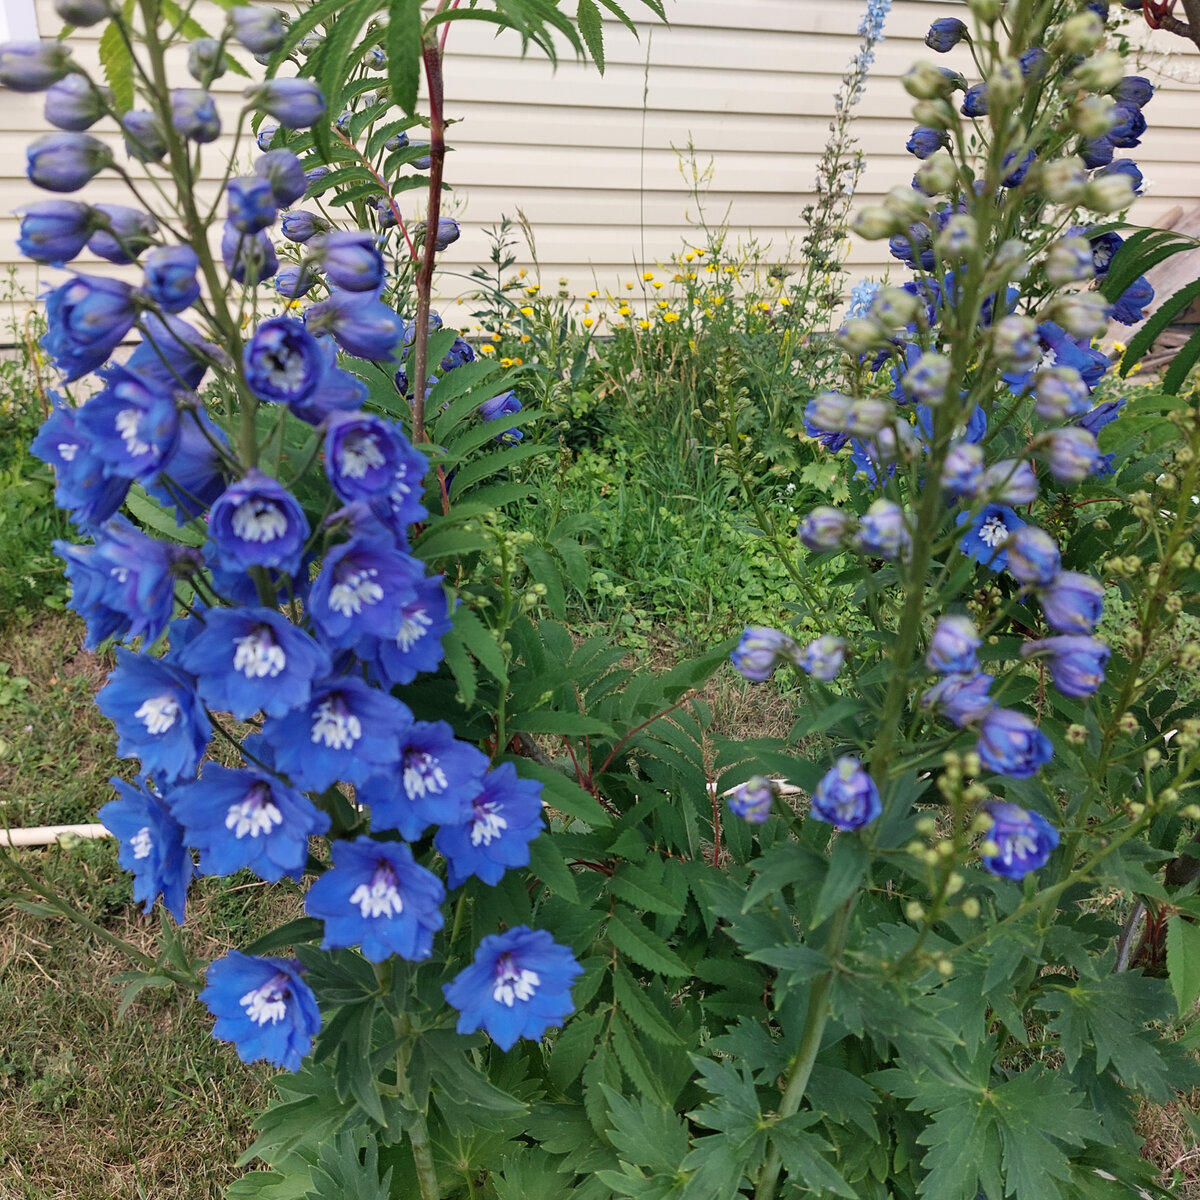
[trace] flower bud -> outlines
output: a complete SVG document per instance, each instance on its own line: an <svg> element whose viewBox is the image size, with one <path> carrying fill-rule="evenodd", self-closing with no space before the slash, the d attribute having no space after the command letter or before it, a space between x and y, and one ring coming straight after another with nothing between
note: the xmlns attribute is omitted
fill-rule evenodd
<svg viewBox="0 0 1200 1200"><path fill-rule="evenodd" d="M179 313L199 299L200 289L195 276L200 266L198 256L190 246L155 247L143 259L146 289L154 301L166 312Z"/></svg>
<svg viewBox="0 0 1200 1200"><path fill-rule="evenodd" d="M255 233L274 224L277 213L276 199L269 180L258 175L237 177L229 181L226 190L229 222L242 233Z"/></svg>
<svg viewBox="0 0 1200 1200"><path fill-rule="evenodd" d="M839 509L826 505L815 506L803 519L796 533L800 541L809 551L818 552L834 550L842 546L850 530L851 523L847 515Z"/></svg>
<svg viewBox="0 0 1200 1200"><path fill-rule="evenodd" d="M804 412L805 424L822 433L837 433L846 431L847 421L853 402L851 398L838 391L831 390L819 394L807 403Z"/></svg>
<svg viewBox="0 0 1200 1200"><path fill-rule="evenodd" d="M1082 160L1075 155L1042 164L1039 170L1039 176L1041 187L1048 200L1056 204L1073 204L1078 201L1088 180Z"/></svg>
<svg viewBox="0 0 1200 1200"><path fill-rule="evenodd" d="M1036 476L1030 464L1022 460L1001 460L984 469L977 495L987 497L993 502L1000 505L1025 505L1033 503L1039 493Z"/></svg>
<svg viewBox="0 0 1200 1200"><path fill-rule="evenodd" d="M911 535L908 528L903 509L895 502L881 498L873 502L862 519L855 539L857 547L865 554L875 555L890 561L906 558L911 545Z"/></svg>
<svg viewBox="0 0 1200 1200"><path fill-rule="evenodd" d="M43 91L66 76L71 68L71 49L63 42L53 39L28 42L11 42L0 44L0 84L17 92L28 93Z"/></svg>
<svg viewBox="0 0 1200 1200"><path fill-rule="evenodd" d="M977 20L985 24L991 24L998 20L1002 9L1002 0L968 0L968 9Z"/></svg>
<svg viewBox="0 0 1200 1200"><path fill-rule="evenodd" d="M890 237L903 230L905 223L897 214L881 205L868 205L859 211L853 219L851 227L854 233L866 240L879 240Z"/></svg>
<svg viewBox="0 0 1200 1200"><path fill-rule="evenodd" d="M912 292L900 287L889 286L880 289L872 299L869 317L881 325L890 329L903 327L915 322L925 307Z"/></svg>
<svg viewBox="0 0 1200 1200"><path fill-rule="evenodd" d="M775 797L778 793L778 787L774 782L760 775L755 775L735 789L728 801L730 811L750 824L758 825L766 822L770 815Z"/></svg>
<svg viewBox="0 0 1200 1200"><path fill-rule="evenodd" d="M88 242L88 250L114 264L128 264L153 243L154 236L158 231L158 225L153 216L136 208L120 205L99 204L93 208L93 220L97 227Z"/></svg>
<svg viewBox="0 0 1200 1200"><path fill-rule="evenodd" d="M946 99L952 90L946 75L936 64L921 60L915 63L901 78L902 87L915 99L920 100Z"/></svg>
<svg viewBox="0 0 1200 1200"><path fill-rule="evenodd" d="M1035 446L1041 453L1055 479L1060 482L1074 484L1078 483L1094 472L1099 464L1100 456L1095 437L1088 431L1077 426L1068 426L1038 435L1034 441Z"/></svg>
<svg viewBox="0 0 1200 1200"><path fill-rule="evenodd" d="M233 35L240 44L255 55L270 55L282 45L285 34L282 16L279 12L258 4L244 4L232 9L229 14L229 20Z"/></svg>
<svg viewBox="0 0 1200 1200"><path fill-rule="evenodd" d="M286 149L270 150L259 157L254 164L254 174L269 183L276 205L282 207L296 202L303 196L307 188L307 182L303 165L294 153Z"/></svg>
<svg viewBox="0 0 1200 1200"><path fill-rule="evenodd" d="M1031 318L1013 315L1008 315L995 322L991 328L993 352L1000 365L1015 372L1031 371L1042 358L1041 344L1038 339L1036 324Z"/></svg>
<svg viewBox="0 0 1200 1200"><path fill-rule="evenodd" d="M111 16L111 10L108 0L54 0L55 11L65 23L77 27L88 27Z"/></svg>
<svg viewBox="0 0 1200 1200"><path fill-rule="evenodd" d="M811 814L814 819L831 824L839 830L849 831L861 828L877 818L882 808L878 791L875 784L856 757L843 755L819 782L812 795Z"/></svg>
<svg viewBox="0 0 1200 1200"><path fill-rule="evenodd" d="M1069 81L1072 85L1088 91L1107 93L1120 85L1124 76L1124 60L1120 54L1114 51L1105 51L1094 55L1080 64L1070 73Z"/></svg>
<svg viewBox="0 0 1200 1200"><path fill-rule="evenodd" d="M915 178L917 185L929 195L935 195L947 193L953 190L958 182L958 168L948 153L937 153L924 159L916 171Z"/></svg>
<svg viewBox="0 0 1200 1200"><path fill-rule="evenodd" d="M935 408L942 403L952 374L952 364L950 359L939 353L930 351L922 354L910 367L901 380L901 385L905 393L914 400Z"/></svg>
<svg viewBox="0 0 1200 1200"><path fill-rule="evenodd" d="M1084 191L1082 205L1097 213L1111 213L1123 211L1133 204L1135 197L1134 183L1128 174L1118 172L1093 178Z"/></svg>
<svg viewBox="0 0 1200 1200"><path fill-rule="evenodd" d="M887 342L888 334L875 322L866 318L849 318L841 326L837 335L838 344L850 354L858 356L879 348Z"/></svg>
<svg viewBox="0 0 1200 1200"><path fill-rule="evenodd" d="M920 100L912 107L912 115L921 127L931 129L935 131L952 129L957 122L954 110L947 100L941 98L932 100Z"/></svg>
<svg viewBox="0 0 1200 1200"><path fill-rule="evenodd" d="M1070 236L1056 240L1049 248L1045 262L1045 272L1047 280L1056 287L1074 283L1086 282L1094 277L1095 271L1091 243L1084 237Z"/></svg>
<svg viewBox="0 0 1200 1200"><path fill-rule="evenodd" d="M327 232L332 228L330 222L320 215L304 210L295 210L284 215L281 224L281 231L284 237L296 243L305 244L314 237Z"/></svg>
<svg viewBox="0 0 1200 1200"><path fill-rule="evenodd" d="M870 438L880 433L895 414L895 407L892 403L875 398L861 398L853 400L846 413L843 426L843 431L856 438Z"/></svg>
<svg viewBox="0 0 1200 1200"><path fill-rule="evenodd" d="M937 53L946 53L963 39L970 40L967 26L959 19L952 16L935 20L926 35L925 44Z"/></svg>
<svg viewBox="0 0 1200 1200"><path fill-rule="evenodd" d="M1055 322L1075 337L1089 338L1102 336L1106 332L1113 307L1097 292L1080 292L1062 296L1050 304L1045 311L1045 318Z"/></svg>
<svg viewBox="0 0 1200 1200"><path fill-rule="evenodd" d="M950 218L936 238L937 247L942 257L949 260L957 260L970 256L976 250L978 243L978 229L976 220L968 214L957 214Z"/></svg>
<svg viewBox="0 0 1200 1200"><path fill-rule="evenodd" d="M157 117L150 112L139 110L132 110L122 115L120 121L126 150L130 157L142 163L158 162L166 155L167 149L165 134Z"/></svg>
<svg viewBox="0 0 1200 1200"><path fill-rule="evenodd" d="M949 137L945 131L924 126L916 126L906 145L906 149L909 153L922 160L928 159L939 150L949 147Z"/></svg>
<svg viewBox="0 0 1200 1200"><path fill-rule="evenodd" d="M1111 130L1116 122L1117 106L1106 96L1087 95L1077 98L1070 108L1069 121L1071 129L1086 139L1094 139L1101 138Z"/></svg>
<svg viewBox="0 0 1200 1200"><path fill-rule="evenodd" d="M846 642L844 638L831 635L825 635L807 644L798 661L798 665L805 673L823 683L828 683L835 679L845 660Z"/></svg>
<svg viewBox="0 0 1200 1200"><path fill-rule="evenodd" d="M1027 659L1034 658L1047 661L1053 685L1061 694L1073 698L1085 698L1094 694L1105 677L1104 668L1110 656L1110 649L1106 644L1093 637L1081 635L1069 635L1026 642L1021 648L1022 658Z"/></svg>
<svg viewBox="0 0 1200 1200"><path fill-rule="evenodd" d="M986 83L979 83L967 89L960 107L960 112L970 118L977 118L988 115L989 110L989 95Z"/></svg>
<svg viewBox="0 0 1200 1200"><path fill-rule="evenodd" d="M990 105L1000 109L1010 108L1020 100L1027 86L1019 63L1014 60L1004 60L996 64L987 80L987 93Z"/></svg>
<svg viewBox="0 0 1200 1200"><path fill-rule="evenodd" d="M731 661L740 674L751 682L763 682L769 677L784 657L795 661L800 653L795 641L780 631L769 627L751 627L746 628L737 647L730 653Z"/></svg>
<svg viewBox="0 0 1200 1200"><path fill-rule="evenodd" d="M1069 54L1078 55L1090 54L1104 37L1104 22L1093 12L1085 11L1076 14L1066 20L1059 31L1059 43Z"/></svg>
<svg viewBox="0 0 1200 1200"><path fill-rule="evenodd" d="M290 129L308 128L319 120L326 112L325 100L318 87L310 80L297 77L271 79L259 85L246 88L244 95L253 107L273 117L284 127Z"/></svg>
<svg viewBox="0 0 1200 1200"><path fill-rule="evenodd" d="M333 230L309 242L313 266L324 272L331 285L352 292L372 292L382 284L385 276L385 266L375 236L367 231L355 230Z"/></svg>
<svg viewBox="0 0 1200 1200"><path fill-rule="evenodd" d="M939 619L930 642L925 661L929 670L941 674L973 674L978 668L977 652L982 643L974 623L966 616L959 614L951 614Z"/></svg>
<svg viewBox="0 0 1200 1200"><path fill-rule="evenodd" d="M221 50L221 45L216 39L204 37L192 41L188 48L188 73L203 86L207 87L214 80L222 76L226 70L225 58Z"/></svg>
<svg viewBox="0 0 1200 1200"><path fill-rule="evenodd" d="M1069 367L1052 367L1038 372L1034 380L1034 391L1037 415L1045 420L1061 421L1071 417L1081 416L1090 410L1090 395L1087 385L1077 369Z"/></svg>
<svg viewBox="0 0 1200 1200"><path fill-rule="evenodd" d="M978 444L969 442L957 442L949 448L943 465L940 482L943 490L952 497L972 496L978 489L983 477L984 451Z"/></svg>
<svg viewBox="0 0 1200 1200"><path fill-rule="evenodd" d="M1061 570L1061 555L1057 544L1051 536L1037 526L1025 525L1011 532L1006 542L1007 558L1007 570L1022 584L1033 587L1041 587L1050 584Z"/></svg>
<svg viewBox="0 0 1200 1200"><path fill-rule="evenodd" d="M1030 251L1028 244L1019 238L1005 239L993 254L993 268L999 276L1012 280L1022 280L1028 275L1030 265L1029 261Z"/></svg>
<svg viewBox="0 0 1200 1200"><path fill-rule="evenodd" d="M182 136L199 144L214 142L220 133L220 120L211 96L205 89L200 88L174 89L170 95L173 127Z"/></svg>
<svg viewBox="0 0 1200 1200"><path fill-rule="evenodd" d="M36 262L57 266L62 266L80 253L86 244L94 227L92 209L88 204L67 200L49 200L27 206L21 214L20 236L17 244L21 253Z"/></svg>
<svg viewBox="0 0 1200 1200"><path fill-rule="evenodd" d="M31 142L26 149L28 178L38 187L55 192L73 192L84 186L103 168L112 165L113 159L110 151L102 142L88 134L76 133L45 134Z"/></svg>
<svg viewBox="0 0 1200 1200"><path fill-rule="evenodd" d="M974 897L968 897L961 903L960 910L965 918L969 920L977 919L980 915L981 911L981 906L979 900Z"/></svg>

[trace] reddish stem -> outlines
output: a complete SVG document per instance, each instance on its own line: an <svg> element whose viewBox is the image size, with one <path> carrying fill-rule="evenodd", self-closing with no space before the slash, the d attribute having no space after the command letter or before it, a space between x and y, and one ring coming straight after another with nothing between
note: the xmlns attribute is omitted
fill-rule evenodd
<svg viewBox="0 0 1200 1200"><path fill-rule="evenodd" d="M716 789L715 782L706 780L706 786L710 786L712 799L714 842L712 857L712 867L717 868L719 864L721 835L720 798Z"/></svg>
<svg viewBox="0 0 1200 1200"><path fill-rule="evenodd" d="M445 46L450 26L450 22L446 22L442 28L439 46L444 55ZM456 10L462 0L453 0L448 6L450 11ZM446 10L447 6L444 0L442 4L439 8L439 13Z"/></svg>
<svg viewBox="0 0 1200 1200"><path fill-rule="evenodd" d="M417 259L417 252L406 227L396 202L383 178L375 169L370 162L352 140L334 126L333 131L336 136L357 155L361 163L379 184L388 203L398 227L404 238L412 258Z"/></svg>
<svg viewBox="0 0 1200 1200"><path fill-rule="evenodd" d="M688 703L697 693L693 691L689 691L678 701L666 709L652 716L631 730L618 741L599 769L598 773L604 773L625 744L640 732L655 722Z"/></svg>

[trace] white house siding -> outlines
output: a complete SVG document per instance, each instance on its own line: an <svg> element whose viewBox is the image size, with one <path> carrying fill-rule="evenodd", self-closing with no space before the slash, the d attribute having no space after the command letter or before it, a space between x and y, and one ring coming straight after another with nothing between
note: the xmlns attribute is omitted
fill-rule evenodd
<svg viewBox="0 0 1200 1200"><path fill-rule="evenodd" d="M709 221L728 220L734 234L773 244L772 258L783 259L787 242L802 235L799 213L810 200L814 173L828 133L833 94L854 50L866 0L668 0L670 27L639 21L640 41L615 22L606 25L607 74L565 59L556 71L538 55L522 59L515 35L494 37L490 26L461 21L450 30L446 74L447 114L460 122L451 128L447 177L453 184L464 236L443 258L446 268L463 273L487 256L486 228L522 210L535 231L543 284L567 277L576 295L593 287L610 290L679 249L698 213L679 171L679 150L692 141L700 166L713 165L703 204ZM931 20L966 7L943 0L895 0L854 130L867 159L856 205L911 177L914 161L903 148L914 121L897 77L918 57L933 57L921 41ZM1166 78L1150 69L1161 89L1149 109L1150 130L1134 156L1153 186L1134 214L1149 223L1176 204L1192 206L1200 189L1200 141L1195 134L1200 85ZM40 98L5 94L0 147L0 214L36 197L23 175L23 146L44 129ZM1184 41L1159 32L1149 43L1173 53L1169 73L1200 76L1200 55ZM854 243L849 251L853 274L881 274L889 265L881 245ZM14 217L0 216L0 262L16 262ZM228 74L219 84L230 128L242 80ZM59 23L49 0L37 0L42 35L57 33ZM88 197L121 200L123 188L115 181L92 184ZM206 152L206 171L217 172L224 152L220 142ZM211 28L221 19L219 9L200 7L196 16ZM95 42L83 42L76 54L87 65L95 61ZM36 288L35 270L25 263L20 276L25 287ZM449 277L441 284L446 293L468 286Z"/></svg>

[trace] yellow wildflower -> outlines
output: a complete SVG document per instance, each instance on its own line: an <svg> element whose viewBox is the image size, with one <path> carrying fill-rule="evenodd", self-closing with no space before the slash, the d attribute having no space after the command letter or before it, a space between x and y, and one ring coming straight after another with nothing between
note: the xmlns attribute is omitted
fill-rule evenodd
<svg viewBox="0 0 1200 1200"><path fill-rule="evenodd" d="M639 320L638 325L640 329L646 330L651 328L651 322L648 320L642 319L644 320Z"/></svg>
<svg viewBox="0 0 1200 1200"><path fill-rule="evenodd" d="M494 342L498 342L502 340L500 332L495 332L491 334L491 340Z"/></svg>
<svg viewBox="0 0 1200 1200"><path fill-rule="evenodd" d="M632 314L630 307L626 304L622 304L618 310L618 314L623 317L627 317Z"/></svg>
<svg viewBox="0 0 1200 1200"><path fill-rule="evenodd" d="M520 339L522 343L528 343L531 339L530 335L521 335Z"/></svg>
<svg viewBox="0 0 1200 1200"><path fill-rule="evenodd" d="M660 281L654 281L652 285L655 289L660 289L665 285Z"/></svg>
<svg viewBox="0 0 1200 1200"><path fill-rule="evenodd" d="M663 318L666 323L673 323L679 321L679 314L675 312L666 312Z"/></svg>
<svg viewBox="0 0 1200 1200"><path fill-rule="evenodd" d="M591 299L597 298L599 294L597 290L592 290L587 293L588 298Z"/></svg>
<svg viewBox="0 0 1200 1200"><path fill-rule="evenodd" d="M648 272L643 273L642 278L647 281L653 280L654 276L653 272L646 271Z"/></svg>
<svg viewBox="0 0 1200 1200"><path fill-rule="evenodd" d="M594 324L593 318L589 317L585 317L582 321L583 326L586 328L591 328Z"/></svg>
<svg viewBox="0 0 1200 1200"><path fill-rule="evenodd" d="M532 296L536 294L540 289L540 285L529 285L526 289L527 294Z"/></svg>
<svg viewBox="0 0 1200 1200"><path fill-rule="evenodd" d="M628 290L632 290L634 286L633 282L626 282L624 286Z"/></svg>
<svg viewBox="0 0 1200 1200"><path fill-rule="evenodd" d="M480 353L487 355L493 355L495 352L495 346L488 344L483 344L479 347Z"/></svg>
<svg viewBox="0 0 1200 1200"><path fill-rule="evenodd" d="M685 253L684 257L687 262L693 261L696 256L691 250Z"/></svg>
<svg viewBox="0 0 1200 1200"><path fill-rule="evenodd" d="M527 318L533 317L535 311L531 306L525 306L520 309L520 313Z"/></svg>
<svg viewBox="0 0 1200 1200"><path fill-rule="evenodd" d="M786 307L790 307L791 302L789 298L781 297L779 302L782 306Z"/></svg>
<svg viewBox="0 0 1200 1200"><path fill-rule="evenodd" d="M518 272L518 278L525 278L527 273L526 269L520 269Z"/></svg>

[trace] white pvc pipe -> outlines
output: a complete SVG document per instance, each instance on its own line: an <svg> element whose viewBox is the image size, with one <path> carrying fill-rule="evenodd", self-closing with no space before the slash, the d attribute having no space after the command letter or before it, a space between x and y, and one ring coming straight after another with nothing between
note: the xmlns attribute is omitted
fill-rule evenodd
<svg viewBox="0 0 1200 1200"><path fill-rule="evenodd" d="M101 824L79 824L75 825L46 826L7 830L0 829L0 845L15 847L39 846L53 844L63 835L72 835L84 838L100 838L114 836Z"/></svg>

